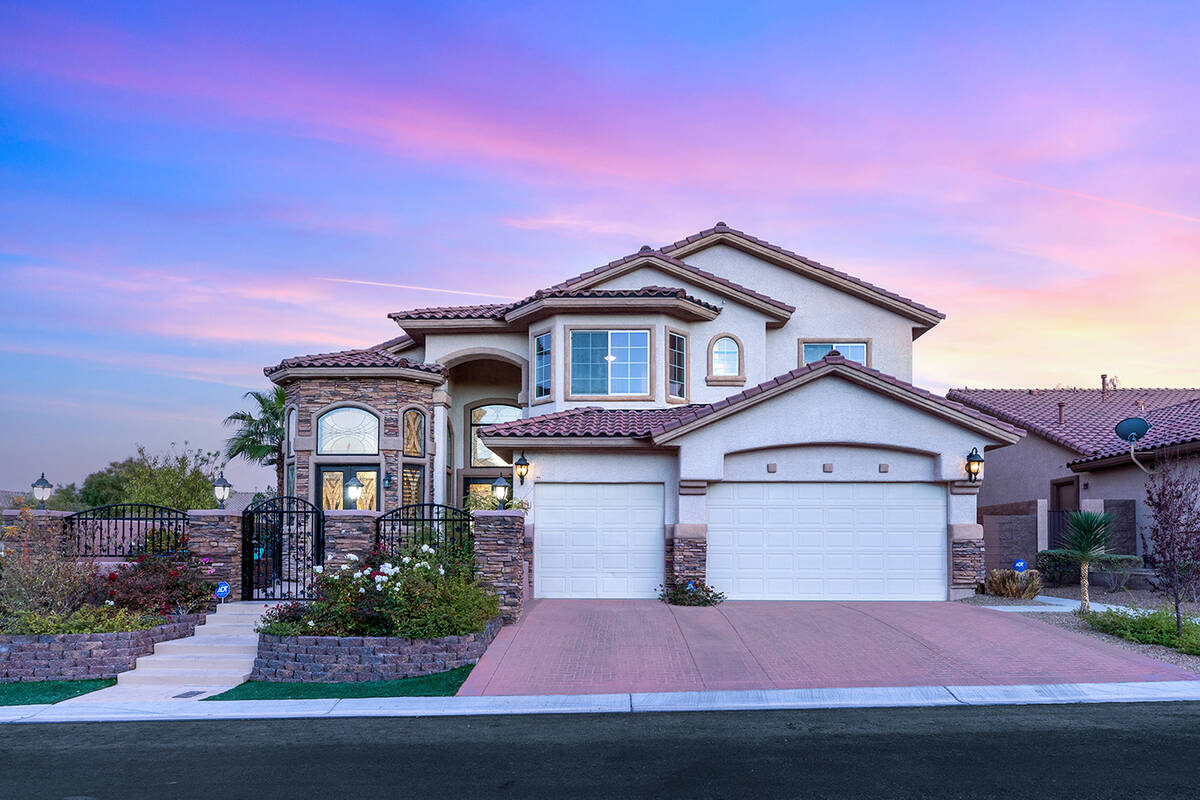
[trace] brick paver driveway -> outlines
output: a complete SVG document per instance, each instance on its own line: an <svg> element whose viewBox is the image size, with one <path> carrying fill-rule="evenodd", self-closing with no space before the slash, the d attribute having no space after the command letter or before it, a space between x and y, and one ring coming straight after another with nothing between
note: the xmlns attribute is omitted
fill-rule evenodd
<svg viewBox="0 0 1200 800"><path fill-rule="evenodd" d="M716 608L679 608L651 600L537 600L529 605L521 624L504 628L458 694L467 695L555 694L871 686L1060 683L1198 679L1197 675L1091 638L1025 618L950 602L728 602Z"/></svg>

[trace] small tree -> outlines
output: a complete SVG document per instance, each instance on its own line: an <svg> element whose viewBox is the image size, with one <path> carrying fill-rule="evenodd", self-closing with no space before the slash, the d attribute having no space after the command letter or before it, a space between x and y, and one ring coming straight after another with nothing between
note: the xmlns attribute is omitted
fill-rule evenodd
<svg viewBox="0 0 1200 800"><path fill-rule="evenodd" d="M129 478L135 468L135 459L131 457L119 462L114 461L104 468L88 475L85 479L79 494L80 503L85 507L95 507L119 503L125 501Z"/></svg>
<svg viewBox="0 0 1200 800"><path fill-rule="evenodd" d="M225 457L231 460L240 456L249 462L275 468L277 489L281 494L284 490L283 470L284 466L283 450L285 435L285 419L286 397L283 387L276 386L272 392L251 391L245 394L244 398L253 400L257 406L257 415L252 411L238 411L225 418L224 425L236 427L235 433L225 442Z"/></svg>
<svg viewBox="0 0 1200 800"><path fill-rule="evenodd" d="M220 453L188 449L186 441L181 452L173 448L160 455L148 454L144 446L139 445L126 486L125 501L135 503L145 503L183 509L201 509L214 508L216 503L212 487L220 462Z"/></svg>
<svg viewBox="0 0 1200 800"><path fill-rule="evenodd" d="M1075 511L1068 518L1067 530L1064 536L1062 549L1066 557L1080 564L1081 596L1081 613L1090 611L1089 583L1089 565L1108 554L1109 549L1111 517L1107 514L1087 511Z"/></svg>
<svg viewBox="0 0 1200 800"><path fill-rule="evenodd" d="M1183 626L1181 603L1186 599L1195 597L1200 587L1200 458L1183 459L1166 456L1157 460L1155 468L1146 481L1146 504L1149 514L1148 537L1145 529L1141 533L1144 552L1153 556L1155 572L1155 588L1166 593L1174 604L1177 633L1181 635Z"/></svg>

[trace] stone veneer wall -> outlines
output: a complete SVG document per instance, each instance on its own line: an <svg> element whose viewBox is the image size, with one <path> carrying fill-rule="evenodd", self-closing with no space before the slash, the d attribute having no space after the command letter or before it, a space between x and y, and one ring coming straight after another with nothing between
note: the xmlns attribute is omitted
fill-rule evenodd
<svg viewBox="0 0 1200 800"><path fill-rule="evenodd" d="M325 511L325 566L335 567L345 562L346 555L352 553L362 558L374 547L379 512L347 511Z"/></svg>
<svg viewBox="0 0 1200 800"><path fill-rule="evenodd" d="M674 538L670 546L670 570L667 576L676 584L685 584L689 581L695 581L703 584L706 580L706 570L707 540L700 538Z"/></svg>
<svg viewBox="0 0 1200 800"><path fill-rule="evenodd" d="M961 539L952 541L952 585L960 587L967 586L973 587L982 582L985 576L984 551L984 541L980 539Z"/></svg>
<svg viewBox="0 0 1200 800"><path fill-rule="evenodd" d="M215 582L227 581L231 587L230 598L236 600L241 598L242 576L242 516L225 510L195 510L189 512L187 531L190 551L199 558L208 558L215 572L210 579Z"/></svg>
<svg viewBox="0 0 1200 800"><path fill-rule="evenodd" d="M425 503L431 495L433 452L433 436L432 385L398 378L370 377L340 378L295 378L284 385L287 404L297 408L297 438L307 438L315 444L314 412L329 405L345 402L369 405L382 415L381 436L398 440L401 435L401 412L415 405L426 412ZM393 476L392 487L383 489L383 511L401 506L401 451L397 449L383 449L384 469ZM310 494L310 459L315 453L310 449L297 449L295 455L295 494L320 504L320 496ZM280 494L284 494L284 487L279 487Z"/></svg>
<svg viewBox="0 0 1200 800"><path fill-rule="evenodd" d="M503 511L474 511L475 566L479 582L492 590L499 598L501 615L505 624L518 622L523 609L523 591L526 555L525 550L525 516L523 511L507 510Z"/></svg>
<svg viewBox="0 0 1200 800"><path fill-rule="evenodd" d="M355 682L391 680L438 673L477 662L503 624L497 616L481 632L435 639L407 639L392 637L336 637L314 636L283 637L260 634L257 655L250 680L283 682Z"/></svg>
<svg viewBox="0 0 1200 800"><path fill-rule="evenodd" d="M205 614L193 614L168 618L170 622L145 630L108 633L36 635L0 635L0 683L111 678L134 668L137 658L151 654L156 643L193 635L196 625L204 622Z"/></svg>

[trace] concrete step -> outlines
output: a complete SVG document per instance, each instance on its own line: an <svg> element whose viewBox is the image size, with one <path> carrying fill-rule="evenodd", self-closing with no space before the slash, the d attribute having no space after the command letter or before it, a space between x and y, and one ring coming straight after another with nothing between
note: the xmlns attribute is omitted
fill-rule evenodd
<svg viewBox="0 0 1200 800"><path fill-rule="evenodd" d="M244 669L248 670L253 666L254 657L239 653L157 653L139 658L136 669L185 671L198 670L209 670L224 671Z"/></svg>
<svg viewBox="0 0 1200 800"><path fill-rule="evenodd" d="M224 604L218 605L215 614L222 617L231 616L251 616L258 617L268 610L268 606L260 602L255 602L251 603L242 603Z"/></svg>
<svg viewBox="0 0 1200 800"><path fill-rule="evenodd" d="M237 636L233 635L225 636L214 635L205 637L193 637L160 642L155 647L154 654L178 654L182 655L211 653L236 655L238 654L254 656L257 652L258 635Z"/></svg>
<svg viewBox="0 0 1200 800"><path fill-rule="evenodd" d="M178 686L198 685L209 686L235 686L247 680L251 670L249 666L243 669L202 670L198 669L187 670L177 669L140 668L119 674L117 681L119 686L146 686L155 685Z"/></svg>
<svg viewBox="0 0 1200 800"><path fill-rule="evenodd" d="M222 618L210 615L204 624L196 626L195 631L197 635L226 635L240 633L250 634L254 632L254 628L257 623L257 619L248 617L244 618Z"/></svg>

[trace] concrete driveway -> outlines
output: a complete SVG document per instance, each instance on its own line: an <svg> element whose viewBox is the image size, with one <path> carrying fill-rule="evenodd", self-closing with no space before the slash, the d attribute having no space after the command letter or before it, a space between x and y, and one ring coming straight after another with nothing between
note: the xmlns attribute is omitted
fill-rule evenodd
<svg viewBox="0 0 1200 800"><path fill-rule="evenodd" d="M521 624L504 628L458 693L464 695L567 694L712 690L1102 682L1200 679L1199 675L1081 635L1011 614L950 602L727 602L715 608L677 608L652 600L538 600L529 604Z"/></svg>

